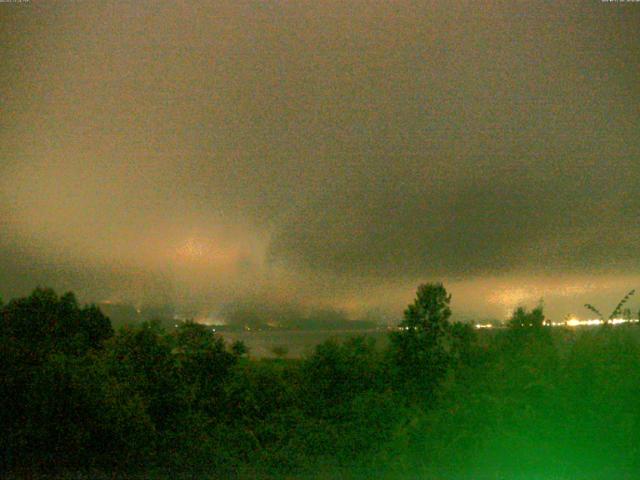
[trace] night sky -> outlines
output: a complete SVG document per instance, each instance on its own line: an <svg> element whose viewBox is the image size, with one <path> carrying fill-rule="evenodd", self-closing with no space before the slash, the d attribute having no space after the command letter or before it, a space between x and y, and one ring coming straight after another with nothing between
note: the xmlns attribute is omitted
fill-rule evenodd
<svg viewBox="0 0 640 480"><path fill-rule="evenodd" d="M452 309L462 318L504 317L519 303L532 306L543 297L548 315L559 320L571 312L587 318L586 300L609 312L626 292L640 285L640 3L566 2L368 2L351 0L294 2L56 2L0 3L0 295L6 300L41 285L77 292L82 301L110 300L213 311L233 302L343 309L355 318L373 309L397 319L420 282L441 280L453 294Z"/></svg>

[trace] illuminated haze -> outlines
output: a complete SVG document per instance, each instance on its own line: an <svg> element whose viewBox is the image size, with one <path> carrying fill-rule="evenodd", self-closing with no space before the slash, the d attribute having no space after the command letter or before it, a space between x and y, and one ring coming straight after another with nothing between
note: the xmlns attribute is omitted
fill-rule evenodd
<svg viewBox="0 0 640 480"><path fill-rule="evenodd" d="M640 280L640 9L636 5L593 2L249 2L138 2L1 3L0 141L0 293L5 300L42 284L77 292L83 301L111 300L215 310L226 303L244 301L343 309L354 317L375 309L397 318L421 281L441 280L453 292L453 311L464 316L503 318L517 304L533 305L542 297L551 317L587 313L581 306L586 300L609 308Z"/></svg>

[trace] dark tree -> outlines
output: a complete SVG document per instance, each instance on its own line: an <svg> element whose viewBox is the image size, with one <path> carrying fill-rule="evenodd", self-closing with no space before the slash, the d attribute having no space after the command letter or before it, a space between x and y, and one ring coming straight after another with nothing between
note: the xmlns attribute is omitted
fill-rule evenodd
<svg viewBox="0 0 640 480"><path fill-rule="evenodd" d="M404 319L399 326L400 330L391 334L391 350L401 380L412 384L424 393L430 393L437 384L446 374L451 362L451 345L449 332L450 328L449 319L451 315L450 305L451 297L441 283L428 283L419 286L413 303L408 306L404 313Z"/></svg>
<svg viewBox="0 0 640 480"><path fill-rule="evenodd" d="M232 353L237 357L241 357L248 354L249 351L248 348L244 342L240 340L237 340L232 343L231 348Z"/></svg>
<svg viewBox="0 0 640 480"><path fill-rule="evenodd" d="M289 351L288 347L284 345L276 345L271 348L271 351L276 357L280 359L284 359L287 355Z"/></svg>
<svg viewBox="0 0 640 480"><path fill-rule="evenodd" d="M303 366L304 377L307 383L306 390L309 396L306 403L311 407L315 406L319 411L326 410L326 405L338 405L351 399L356 394L379 386L378 367L378 359L374 339L360 336L350 338L341 343L334 339L330 339L317 346L313 355L306 360Z"/></svg>
<svg viewBox="0 0 640 480"><path fill-rule="evenodd" d="M635 289L632 289L622 298L611 313L608 318L605 319L601 312L596 308L592 305L587 303L584 306L591 311L597 315L604 325L610 325L611 321L623 314L623 307L635 293Z"/></svg>
<svg viewBox="0 0 640 480"><path fill-rule="evenodd" d="M158 322L145 322L138 327L133 328L127 327L122 328L109 344L107 361L110 375L114 376L118 382L130 389L131 395L139 395L147 401L147 411L157 427L161 430L169 426L176 412L183 403L184 393L178 388L179 380L174 363L176 358L172 353L171 343Z"/></svg>
<svg viewBox="0 0 640 480"><path fill-rule="evenodd" d="M450 331L452 343L452 350L453 356L458 363L467 364L471 363L474 356L474 348L476 348L477 334L475 329L472 324L466 323L456 322L451 325Z"/></svg>
<svg viewBox="0 0 640 480"><path fill-rule="evenodd" d="M235 355L227 351L226 346L223 339L212 332L210 328L194 322L186 322L179 327L175 333L176 346L174 353L179 365L179 373L182 379L187 382L192 396L190 400L197 406L213 413L221 402L223 384L237 360Z"/></svg>
<svg viewBox="0 0 640 480"><path fill-rule="evenodd" d="M542 305L540 305L529 312L523 307L519 307L514 311L508 324L511 329L541 329L544 325L545 318Z"/></svg>
<svg viewBox="0 0 640 480"><path fill-rule="evenodd" d="M83 353L90 348L101 348L103 342L114 334L109 319L96 306L80 307L74 294L69 292L59 298L52 289L36 288L30 296L12 300L2 308L2 320L0 324L0 335L8 337L36 356L38 352L59 351L69 353Z"/></svg>

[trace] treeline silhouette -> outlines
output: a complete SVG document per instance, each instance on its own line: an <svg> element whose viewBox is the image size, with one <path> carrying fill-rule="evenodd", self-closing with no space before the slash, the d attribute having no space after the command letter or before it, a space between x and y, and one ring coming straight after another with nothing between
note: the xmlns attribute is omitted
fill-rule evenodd
<svg viewBox="0 0 640 480"><path fill-rule="evenodd" d="M470 325L449 322L451 297L440 283L420 285L399 326L385 346L379 347L369 336L329 340L317 346L313 354L301 359L252 359L241 342L229 345L202 325L187 322L168 332L153 321L113 331L109 319L93 306L81 307L71 292L60 297L51 289L37 289L29 296L0 304L0 475L10 477L112 478L116 477L177 478L429 478L437 479L562 478L600 479L635 478L640 471L640 346L635 325L580 330L546 328L542 308L516 310L507 330L477 333Z"/></svg>

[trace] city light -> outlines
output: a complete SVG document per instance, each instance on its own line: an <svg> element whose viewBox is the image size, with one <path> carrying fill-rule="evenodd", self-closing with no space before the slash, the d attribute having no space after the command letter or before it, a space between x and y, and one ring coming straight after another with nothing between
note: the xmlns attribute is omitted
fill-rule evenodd
<svg viewBox="0 0 640 480"><path fill-rule="evenodd" d="M580 320L576 318L571 318L563 322L554 322L546 320L543 325L553 327L569 327L573 328L577 327L596 326L606 324L602 319L592 319ZM613 325L620 325L630 323L640 323L639 319L614 318L607 321L607 323ZM506 328L506 324L500 327L496 327L492 324L474 324L476 329Z"/></svg>

